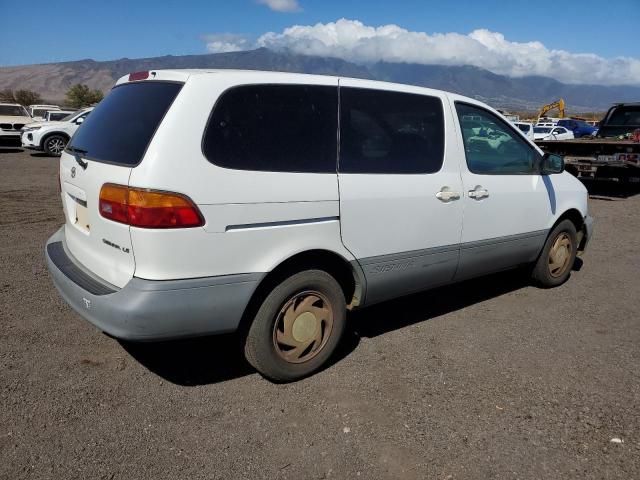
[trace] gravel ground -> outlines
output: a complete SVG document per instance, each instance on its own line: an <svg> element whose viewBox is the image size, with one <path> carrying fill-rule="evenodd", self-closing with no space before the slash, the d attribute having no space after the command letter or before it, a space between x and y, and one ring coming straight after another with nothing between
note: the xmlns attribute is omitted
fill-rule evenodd
<svg viewBox="0 0 640 480"><path fill-rule="evenodd" d="M328 478L479 479L640 478L640 194L595 186L589 206L596 220L596 234L581 266L563 287L545 291L528 286L519 274L507 273L390 302L350 315L350 331L337 359L325 371L298 383L277 386L263 379L244 363L231 336L161 344L123 344L102 334L70 310L59 298L47 275L42 246L63 220L56 186L57 160L14 149L0 150L0 243L0 478L99 479L221 478L318 479Z"/></svg>

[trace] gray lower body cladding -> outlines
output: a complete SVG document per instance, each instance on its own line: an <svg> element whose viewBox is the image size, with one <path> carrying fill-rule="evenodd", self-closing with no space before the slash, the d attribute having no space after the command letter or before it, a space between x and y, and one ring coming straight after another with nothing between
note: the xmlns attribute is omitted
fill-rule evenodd
<svg viewBox="0 0 640 480"><path fill-rule="evenodd" d="M548 234L547 230L533 232L461 244L365 258L358 261L364 273L366 283L365 306L397 297L503 270L535 261L543 246Z"/></svg>
<svg viewBox="0 0 640 480"><path fill-rule="evenodd" d="M459 247L442 247L406 252L366 258L359 261L366 281L365 305L371 304L435 287L452 281L458 264L459 252Z"/></svg>
<svg viewBox="0 0 640 480"><path fill-rule="evenodd" d="M543 247L549 232L545 230L499 238L462 244L460 250L460 258L455 280L460 281L486 274L507 269L535 261Z"/></svg>
<svg viewBox="0 0 640 480"><path fill-rule="evenodd" d="M237 329L246 306L264 274L254 273L181 280L153 281L134 278L121 289L105 284L100 285L100 280L89 276L79 265L64 246L64 227L49 239L45 252L48 267L54 284L63 298L77 313L103 331L117 338L139 341L161 340L229 332Z"/></svg>

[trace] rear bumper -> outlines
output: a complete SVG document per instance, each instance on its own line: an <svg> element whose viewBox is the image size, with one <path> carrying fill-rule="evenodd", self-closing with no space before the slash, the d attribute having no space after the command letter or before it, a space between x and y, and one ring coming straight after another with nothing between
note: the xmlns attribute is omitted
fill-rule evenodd
<svg viewBox="0 0 640 480"><path fill-rule="evenodd" d="M66 248L63 227L49 239L45 248L47 263L53 282L62 297L77 313L101 330L117 338L136 341L153 341L230 332L237 329L246 306L264 274L258 273L230 275L195 279L160 281L143 280L135 277L121 289L105 283L88 272L75 260Z"/></svg>

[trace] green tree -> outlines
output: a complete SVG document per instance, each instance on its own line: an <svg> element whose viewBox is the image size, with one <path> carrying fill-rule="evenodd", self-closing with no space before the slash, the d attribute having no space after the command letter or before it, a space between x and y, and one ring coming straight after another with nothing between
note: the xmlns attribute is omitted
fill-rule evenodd
<svg viewBox="0 0 640 480"><path fill-rule="evenodd" d="M30 90L24 89L14 91L11 89L6 89L0 92L0 101L11 103L17 103L21 105L26 106L41 103L42 99L41 95L36 92Z"/></svg>
<svg viewBox="0 0 640 480"><path fill-rule="evenodd" d="M0 101L8 103L16 103L15 100L15 96L13 90L9 89L5 89L1 91L0 92Z"/></svg>
<svg viewBox="0 0 640 480"><path fill-rule="evenodd" d="M22 90L17 90L14 95L16 102L24 106L42 103L42 99L41 95L36 92L29 90L24 89Z"/></svg>
<svg viewBox="0 0 640 480"><path fill-rule="evenodd" d="M72 107L77 108L83 108L97 103L103 99L103 93L99 90L93 90L84 84L75 84L66 93L67 104Z"/></svg>

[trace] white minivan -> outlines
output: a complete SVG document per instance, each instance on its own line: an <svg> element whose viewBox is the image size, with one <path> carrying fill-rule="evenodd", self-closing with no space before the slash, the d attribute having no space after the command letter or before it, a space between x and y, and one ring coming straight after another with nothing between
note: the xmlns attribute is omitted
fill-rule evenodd
<svg viewBox="0 0 640 480"><path fill-rule="evenodd" d="M427 289L529 264L534 281L545 288L559 285L569 277L576 254L584 250L592 230L585 187L563 169L562 157L544 154L499 113L478 101L441 91L366 80L285 73L220 70L141 71L122 78L73 136L60 159L61 196L66 224L48 240L45 251L52 278L62 297L82 316L105 332L120 339L147 341L238 331L248 360L264 376L277 381L291 381L313 373L329 359L343 333L347 311Z"/></svg>

